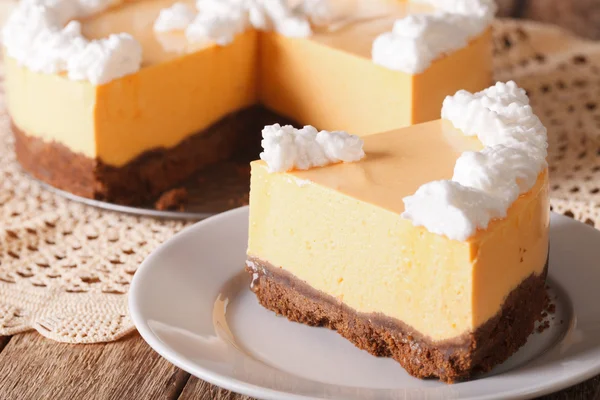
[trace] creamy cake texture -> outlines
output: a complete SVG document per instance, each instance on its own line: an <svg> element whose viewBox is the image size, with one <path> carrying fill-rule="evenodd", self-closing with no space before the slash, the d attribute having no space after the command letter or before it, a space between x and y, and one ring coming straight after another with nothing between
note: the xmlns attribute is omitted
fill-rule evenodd
<svg viewBox="0 0 600 400"><path fill-rule="evenodd" d="M549 215L546 130L530 108L525 92L509 81L476 93L461 91L443 101L442 119L360 138L342 133L316 133L313 128L265 127L261 160L252 163L248 257L247 269L253 276L252 288L262 305L295 321L332 328L361 348L379 356L393 356L412 376L435 377L447 382L465 379L501 363L525 343L542 311L546 296L544 286L547 267Z"/></svg>
<svg viewBox="0 0 600 400"><path fill-rule="evenodd" d="M229 0L176 1L172 0L23 0L3 28L8 106L14 125L19 160L28 172L58 187L82 196L130 204L139 203L178 183L199 168L231 156L261 126L257 121L268 112L289 120L330 130L341 129L363 136L437 118L437 104L457 89L481 90L491 82L490 22L495 9L491 0L370 1L318 0L293 1Z"/></svg>

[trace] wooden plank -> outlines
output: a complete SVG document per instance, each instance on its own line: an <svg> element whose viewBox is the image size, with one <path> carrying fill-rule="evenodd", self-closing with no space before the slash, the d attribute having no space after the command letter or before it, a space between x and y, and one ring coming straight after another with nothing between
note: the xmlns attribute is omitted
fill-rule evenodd
<svg viewBox="0 0 600 400"><path fill-rule="evenodd" d="M152 350L136 333L116 342L108 344L78 345L60 344L44 338L37 333L33 332L14 336L0 354L0 397L8 399L76 399L177 399L190 376L169 363Z"/></svg>
<svg viewBox="0 0 600 400"><path fill-rule="evenodd" d="M215 386L196 378L173 366L153 351L136 333L114 343L94 345L66 345L50 341L35 333L28 333L11 337L0 337L0 348L5 347L0 354L0 391L2 398L36 399L45 398L125 399L130 398L181 400L253 400L249 397L237 394ZM600 376L558 393L543 397L543 400L590 400L600 389Z"/></svg>
<svg viewBox="0 0 600 400"><path fill-rule="evenodd" d="M556 393L539 398L538 400L600 400L600 376L596 377L577 385Z"/></svg>
<svg viewBox="0 0 600 400"><path fill-rule="evenodd" d="M235 393L210 384L195 377L190 377L179 399L180 400L253 400L253 398Z"/></svg>
<svg viewBox="0 0 600 400"><path fill-rule="evenodd" d="M2 351L8 343L9 342L11 337L9 336L0 336L0 352L2 352Z"/></svg>
<svg viewBox="0 0 600 400"><path fill-rule="evenodd" d="M179 399L182 400L253 400L253 398L235 393L212 385L195 377L190 377ZM600 400L600 376L599 376L562 391L538 398L538 400ZM597 394L598 398L593 397Z"/></svg>
<svg viewBox="0 0 600 400"><path fill-rule="evenodd" d="M235 393L215 386L192 376L189 379L178 400L253 400L253 398ZM600 400L600 376L599 376L562 391L538 398L537 400ZM598 397L593 397L598 394Z"/></svg>

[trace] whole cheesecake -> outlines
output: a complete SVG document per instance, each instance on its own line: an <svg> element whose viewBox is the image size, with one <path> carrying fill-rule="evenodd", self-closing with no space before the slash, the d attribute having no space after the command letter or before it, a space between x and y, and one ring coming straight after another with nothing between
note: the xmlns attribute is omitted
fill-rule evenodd
<svg viewBox="0 0 600 400"><path fill-rule="evenodd" d="M438 118L438 105L445 96L462 88L477 92L491 83L490 23L494 10L492 1L357 1L335 0L277 1L205 0L176 2L172 0L103 0L92 2L80 0L23 0L14 12L3 31L8 107L13 122L18 160L29 173L57 187L80 196L126 204L139 204L176 185L198 169L227 158L250 143L267 116L326 129L342 129L362 136Z"/></svg>
<svg viewBox="0 0 600 400"><path fill-rule="evenodd" d="M524 91L510 81L474 94L462 91L444 101L442 119L360 138L341 132L327 132L308 127L298 130L291 127L269 126L264 131L262 160L252 163L247 271L253 276L252 287L262 305L293 321L332 328L360 348L378 356L392 357L416 378L436 377L448 383L469 378L504 361L527 341L546 302L545 281L548 262L549 211L546 130L532 111Z"/></svg>

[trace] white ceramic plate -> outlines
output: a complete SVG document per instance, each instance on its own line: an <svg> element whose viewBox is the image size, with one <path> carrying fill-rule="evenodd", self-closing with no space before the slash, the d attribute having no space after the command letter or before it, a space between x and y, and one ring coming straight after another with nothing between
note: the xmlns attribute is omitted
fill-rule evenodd
<svg viewBox="0 0 600 400"><path fill-rule="evenodd" d="M432 380L421 380L410 377L398 364L389 359L374 357L358 349L332 331L292 323L260 307L249 287L250 280L243 271L247 237L248 208L240 208L212 217L185 230L163 245L146 260L134 277L130 293L130 311L134 322L142 336L158 353L177 366L202 379L233 391L264 399L448 399L531 398L570 386L600 373L600 232L566 217L552 214L549 283L557 310L550 328L542 333L534 333L524 347L510 359L489 374L473 381L449 385Z"/></svg>

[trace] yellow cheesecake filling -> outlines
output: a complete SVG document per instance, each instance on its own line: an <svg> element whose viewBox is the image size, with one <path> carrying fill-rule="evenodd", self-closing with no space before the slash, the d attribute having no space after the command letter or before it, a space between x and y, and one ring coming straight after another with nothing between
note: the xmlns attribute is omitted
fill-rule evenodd
<svg viewBox="0 0 600 400"><path fill-rule="evenodd" d="M54 141L62 144L74 152L93 158L97 156L96 146L94 110L96 106L96 88L88 82L70 80L60 75L52 75L34 72L19 65L15 59L5 56L4 60L5 76L4 86L7 96L7 107L13 122L19 129L28 135L50 142Z"/></svg>
<svg viewBox="0 0 600 400"><path fill-rule="evenodd" d="M258 103L302 124L312 124L322 129L343 129L356 134L369 134L439 117L439 104L445 96L459 89L479 90L491 82L490 32L486 32L471 41L468 46L439 58L422 74L410 74L391 70L373 63L368 46L377 35L390 30L393 18L359 20L331 32L317 30L308 38L289 38L279 34L249 30L239 35L228 45L203 44L198 46L188 43L181 32L155 33L152 25L162 9L172 4L174 0L145 0L131 2L82 20L82 32L88 40L102 38L112 33L129 32L143 47L142 70L98 87L86 82L69 80L66 76L35 73L5 55L8 108L16 126L28 135L63 144L73 151L115 167L120 167L147 151L160 147L171 148L192 134L200 132L229 114ZM394 18L432 6L400 3L394 5Z"/></svg>
<svg viewBox="0 0 600 400"><path fill-rule="evenodd" d="M357 311L367 313L377 312L398 319L435 341L451 339L474 330L499 312L507 295L531 274L539 275L543 270L548 252L548 229L549 219L546 169L541 172L534 186L515 201L509 209L506 218L493 221L466 241L450 240L400 217L404 210L403 199L425 182L451 178L456 160L465 151L482 149L481 143L475 138L465 136L447 121L440 120L363 138L366 158L358 162L338 164L308 170L269 174L266 163L259 161L252 163L248 255L284 269L314 288L338 299Z"/></svg>

